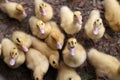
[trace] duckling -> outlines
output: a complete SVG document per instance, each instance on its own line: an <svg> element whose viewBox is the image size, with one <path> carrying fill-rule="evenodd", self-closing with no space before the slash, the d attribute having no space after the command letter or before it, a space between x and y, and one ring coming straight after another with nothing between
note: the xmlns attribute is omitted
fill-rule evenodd
<svg viewBox="0 0 120 80"><path fill-rule="evenodd" d="M52 21L50 22L52 29L49 35L46 39L45 41L50 48L55 49L62 49L64 42L64 38L65 38L63 33L62 33L58 27L58 25L54 22Z"/></svg>
<svg viewBox="0 0 120 80"><path fill-rule="evenodd" d="M59 54L57 50L52 50L52 49L48 47L46 43L32 36L31 35L32 41L32 47L38 50L48 58L50 65L54 68L58 68L59 66Z"/></svg>
<svg viewBox="0 0 120 80"><path fill-rule="evenodd" d="M52 6L48 3L43 1L44 0L35 0L34 4L35 2L35 13L36 17L40 19L44 22L47 22L51 20L53 16L53 10Z"/></svg>
<svg viewBox="0 0 120 80"><path fill-rule="evenodd" d="M62 62L60 63L60 67L58 71L57 79L55 80L81 80L81 78L74 69L67 66Z"/></svg>
<svg viewBox="0 0 120 80"><path fill-rule="evenodd" d="M7 0L5 0L5 3L0 3L0 10L7 14L8 14L8 16L15 19L19 21L22 21L26 16L27 18L27 13L25 11L24 7L20 4L15 2L11 2Z"/></svg>
<svg viewBox="0 0 120 80"><path fill-rule="evenodd" d="M49 22L45 23L41 20L40 20L34 16L32 16L29 20L30 28L32 32L32 34L41 39L43 39L47 38L51 30L51 24L50 26Z"/></svg>
<svg viewBox="0 0 120 80"><path fill-rule="evenodd" d="M1 57L2 50L1 49L2 45L0 43L0 55Z"/></svg>
<svg viewBox="0 0 120 80"><path fill-rule="evenodd" d="M24 52L23 52L17 48L17 47L10 39L6 38L4 38L1 43L2 47L1 46L2 52L2 54L4 58L4 62L10 67L13 68L17 68L25 62L25 57Z"/></svg>
<svg viewBox="0 0 120 80"><path fill-rule="evenodd" d="M73 34L77 33L81 30L82 24L82 16L80 11L76 11L72 12L67 6L63 6L63 8L62 6L60 12L61 24L61 28L68 34ZM67 13L69 14L66 14Z"/></svg>
<svg viewBox="0 0 120 80"><path fill-rule="evenodd" d="M14 31L12 35L12 39L14 43L18 45L18 47L24 51L25 52L27 52L29 47L31 46L32 42L30 35L27 34L27 33L20 31Z"/></svg>
<svg viewBox="0 0 120 80"><path fill-rule="evenodd" d="M100 17L100 13L99 10L92 10L88 20L87 21L85 25L85 30L88 37L95 40L100 39L102 37L103 37L105 30L102 20Z"/></svg>
<svg viewBox="0 0 120 80"><path fill-rule="evenodd" d="M45 56L39 51L35 49L31 48L30 48L26 55L26 61L27 67L33 71L34 80L43 80L44 75L47 73L49 67L49 63L47 58L45 57L47 56Z"/></svg>
<svg viewBox="0 0 120 80"><path fill-rule="evenodd" d="M76 39L74 38L69 38L67 42L67 44L64 50L63 51L63 60L65 63L67 65L74 68L78 67L83 64L86 60L86 52L82 45L78 43Z"/></svg>
<svg viewBox="0 0 120 80"><path fill-rule="evenodd" d="M99 51L93 48L89 50L88 55L88 59L93 67L96 69L96 74L101 77L106 76L111 80L120 80L120 62L114 57L105 53ZM98 76L97 79L98 80Z"/></svg>
<svg viewBox="0 0 120 80"><path fill-rule="evenodd" d="M119 16L120 18L120 13L119 8L120 10L120 5L118 1L119 0L106 0L104 1L105 13L105 17L109 24L110 28L111 28L115 31L120 31L120 21ZM110 5L110 6L109 7L109 5Z"/></svg>

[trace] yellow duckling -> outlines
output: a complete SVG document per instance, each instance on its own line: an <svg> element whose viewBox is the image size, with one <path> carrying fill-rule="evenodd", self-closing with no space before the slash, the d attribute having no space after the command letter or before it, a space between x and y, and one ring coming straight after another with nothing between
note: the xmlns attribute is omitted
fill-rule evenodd
<svg viewBox="0 0 120 80"><path fill-rule="evenodd" d="M74 68L78 67L83 64L86 60L87 55L86 57L86 52L82 45L78 43L76 39L74 38L70 38L69 40L68 38L67 44L64 50L63 51L63 60L65 63L67 65Z"/></svg>
<svg viewBox="0 0 120 80"><path fill-rule="evenodd" d="M5 4L4 2L0 3L0 8L4 13L8 14L9 17L16 19L20 21L22 21L27 15L25 11L25 10L22 5L15 2L11 2L7 0L5 0Z"/></svg>
<svg viewBox="0 0 120 80"><path fill-rule="evenodd" d="M119 8L120 10L120 5L118 1L119 0L104 0L105 13L105 17L108 22L110 27L115 31L120 31L120 21L119 16L120 18L120 13ZM110 6L109 7L109 5L110 5Z"/></svg>
<svg viewBox="0 0 120 80"><path fill-rule="evenodd" d="M1 43L2 47L1 50L2 48L2 54L4 58L4 62L10 67L12 68L16 68L23 64L25 61L25 56L24 52L20 51L14 43L10 40L6 38L4 38Z"/></svg>
<svg viewBox="0 0 120 80"><path fill-rule="evenodd" d="M58 27L58 25L54 22L50 21L52 22L50 22L52 29L49 35L46 39L45 41L50 48L55 49L62 49L64 42L64 38L65 38L63 33L62 33Z"/></svg>
<svg viewBox="0 0 120 80"><path fill-rule="evenodd" d="M27 33L20 31L14 31L12 35L12 39L14 43L18 45L19 49L20 48L25 52L27 52L29 47L31 46L32 42L30 35L27 34Z"/></svg>
<svg viewBox="0 0 120 80"><path fill-rule="evenodd" d="M27 67L33 71L34 80L43 80L44 75L47 73L49 67L49 63L48 60L42 53L35 49L31 48L30 48L26 55L26 61Z"/></svg>
<svg viewBox="0 0 120 80"><path fill-rule="evenodd" d="M99 10L92 10L88 20L87 21L85 25L85 30L88 37L92 39L101 39L99 38L103 37L105 30L102 20L100 17L100 13Z"/></svg>
<svg viewBox="0 0 120 80"><path fill-rule="evenodd" d="M30 28L32 32L32 34L41 39L43 39L47 38L49 34L51 31L51 24L50 26L49 22L45 23L41 20L40 20L34 16L32 16L29 20Z"/></svg>
<svg viewBox="0 0 120 80"><path fill-rule="evenodd" d="M58 71L57 79L55 80L81 80L81 78L74 69L67 66L62 62L60 63L60 67Z"/></svg>
<svg viewBox="0 0 120 80"><path fill-rule="evenodd" d="M53 9L50 4L47 3L42 0L35 0L34 4L35 2L35 11L36 17L40 19L44 22L47 22L52 19L53 15Z"/></svg>
<svg viewBox="0 0 120 80"><path fill-rule="evenodd" d="M96 70L97 78L97 80L98 80L98 76L101 77L106 76L111 80L120 80L120 64L119 60L118 60L114 57L105 53L99 51L93 48L89 50L91 51L88 52L88 60L90 61L91 65L93 65Z"/></svg>
<svg viewBox="0 0 120 80"><path fill-rule="evenodd" d="M61 28L68 34L73 34L77 33L81 30L82 24L82 16L80 11L76 11L72 12L67 6L63 6L63 8L62 6L60 12L61 24ZM68 13L68 14L67 15L67 13Z"/></svg>
<svg viewBox="0 0 120 80"><path fill-rule="evenodd" d="M59 54L57 50L53 50L47 46L47 44L41 41L34 37L32 37L32 47L38 50L48 58L50 65L54 68L58 68L59 66Z"/></svg>

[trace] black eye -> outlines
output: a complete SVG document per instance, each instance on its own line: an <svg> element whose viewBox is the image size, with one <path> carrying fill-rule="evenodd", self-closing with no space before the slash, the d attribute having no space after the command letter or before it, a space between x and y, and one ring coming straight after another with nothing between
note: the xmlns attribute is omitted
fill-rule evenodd
<svg viewBox="0 0 120 80"><path fill-rule="evenodd" d="M37 80L39 80L39 78L34 79Z"/></svg>
<svg viewBox="0 0 120 80"><path fill-rule="evenodd" d="M67 79L70 80L72 80L72 78Z"/></svg>
<svg viewBox="0 0 120 80"><path fill-rule="evenodd" d="M15 49L17 48L12 48Z"/></svg>
<svg viewBox="0 0 120 80"><path fill-rule="evenodd" d="M76 42L75 43L76 45Z"/></svg>
<svg viewBox="0 0 120 80"><path fill-rule="evenodd" d="M100 19L97 19L97 23L99 20Z"/></svg>
<svg viewBox="0 0 120 80"><path fill-rule="evenodd" d="M21 42L18 37L17 39L16 37L17 42L21 43L19 42Z"/></svg>
<svg viewBox="0 0 120 80"><path fill-rule="evenodd" d="M14 54L17 55L17 53Z"/></svg>
<svg viewBox="0 0 120 80"><path fill-rule="evenodd" d="M102 25L102 23L99 24Z"/></svg>
<svg viewBox="0 0 120 80"><path fill-rule="evenodd" d="M51 62L54 64L55 64L55 61Z"/></svg>

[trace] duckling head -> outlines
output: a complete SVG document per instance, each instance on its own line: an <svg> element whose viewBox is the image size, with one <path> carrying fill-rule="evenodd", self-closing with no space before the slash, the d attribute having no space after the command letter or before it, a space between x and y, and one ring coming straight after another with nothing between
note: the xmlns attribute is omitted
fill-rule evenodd
<svg viewBox="0 0 120 80"><path fill-rule="evenodd" d="M62 49L62 44L60 43L60 39L59 35L58 35L55 33L54 32L51 36L52 39L55 44L56 42L57 49L61 49L60 50Z"/></svg>
<svg viewBox="0 0 120 80"><path fill-rule="evenodd" d="M44 22L40 20L40 22L39 20L36 24L38 30L40 30L40 34L45 34L45 30L44 29L45 25Z"/></svg>
<svg viewBox="0 0 120 80"><path fill-rule="evenodd" d="M57 69L59 66L59 58L58 57L54 55L50 55L49 60L50 63L52 67Z"/></svg>
<svg viewBox="0 0 120 80"><path fill-rule="evenodd" d="M25 44L24 46L24 41L22 39L18 38L16 38L16 44L21 47L22 47L22 48L24 52L28 52L28 48Z"/></svg>
<svg viewBox="0 0 120 80"><path fill-rule="evenodd" d="M78 41L74 38L70 38L69 40L68 38L67 46L70 51L70 53L73 57L75 54L75 49L77 42Z"/></svg>
<svg viewBox="0 0 120 80"><path fill-rule="evenodd" d="M43 72L41 71L39 67L35 67L37 68L35 69L33 74L34 78L34 80L43 80L43 76L44 76Z"/></svg>
<svg viewBox="0 0 120 80"><path fill-rule="evenodd" d="M82 16L80 11L75 11L74 14L74 21L81 25L82 25Z"/></svg>
<svg viewBox="0 0 120 80"><path fill-rule="evenodd" d="M94 35L98 35L100 27L102 24L102 19L98 18L100 19L95 20L93 26L93 33Z"/></svg>
<svg viewBox="0 0 120 80"><path fill-rule="evenodd" d="M47 11L44 9L48 6L44 3L41 3L39 6L41 14L44 16L48 15L47 14Z"/></svg>
<svg viewBox="0 0 120 80"><path fill-rule="evenodd" d="M25 17L27 17L27 12L26 14L25 10L21 4L17 4L16 9L17 14L22 15Z"/></svg>
<svg viewBox="0 0 120 80"><path fill-rule="evenodd" d="M13 49L12 47L12 50L10 52L10 62L9 62L11 66L14 66L15 64L15 60L18 56L19 55L18 50L15 46Z"/></svg>

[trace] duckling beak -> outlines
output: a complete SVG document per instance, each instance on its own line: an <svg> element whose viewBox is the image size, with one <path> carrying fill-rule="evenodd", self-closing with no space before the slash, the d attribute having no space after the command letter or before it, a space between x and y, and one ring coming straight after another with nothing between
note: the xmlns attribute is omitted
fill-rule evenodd
<svg viewBox="0 0 120 80"><path fill-rule="evenodd" d="M99 30L98 26L97 28L96 26L93 31L93 34L96 35L98 34Z"/></svg>
<svg viewBox="0 0 120 80"><path fill-rule="evenodd" d="M44 29L40 29L40 33L43 34L45 33L45 30Z"/></svg>
<svg viewBox="0 0 120 80"><path fill-rule="evenodd" d="M27 14L24 10L23 15L25 17L27 17Z"/></svg>
<svg viewBox="0 0 120 80"><path fill-rule="evenodd" d="M23 45L22 47L25 52L28 52L28 48L27 47Z"/></svg>
<svg viewBox="0 0 120 80"><path fill-rule="evenodd" d="M11 58L9 63L10 63L11 66L14 66L15 64L15 59L13 58Z"/></svg>
<svg viewBox="0 0 120 80"><path fill-rule="evenodd" d="M61 50L62 49L62 45L59 43L61 42L57 42L57 48Z"/></svg>
<svg viewBox="0 0 120 80"><path fill-rule="evenodd" d="M47 14L45 9L42 9L42 15L44 16L48 15Z"/></svg>
<svg viewBox="0 0 120 80"><path fill-rule="evenodd" d="M75 54L75 48L73 47L71 48L70 49L70 53L73 57Z"/></svg>
<svg viewBox="0 0 120 80"><path fill-rule="evenodd" d="M82 25L82 19L78 19L78 24Z"/></svg>

